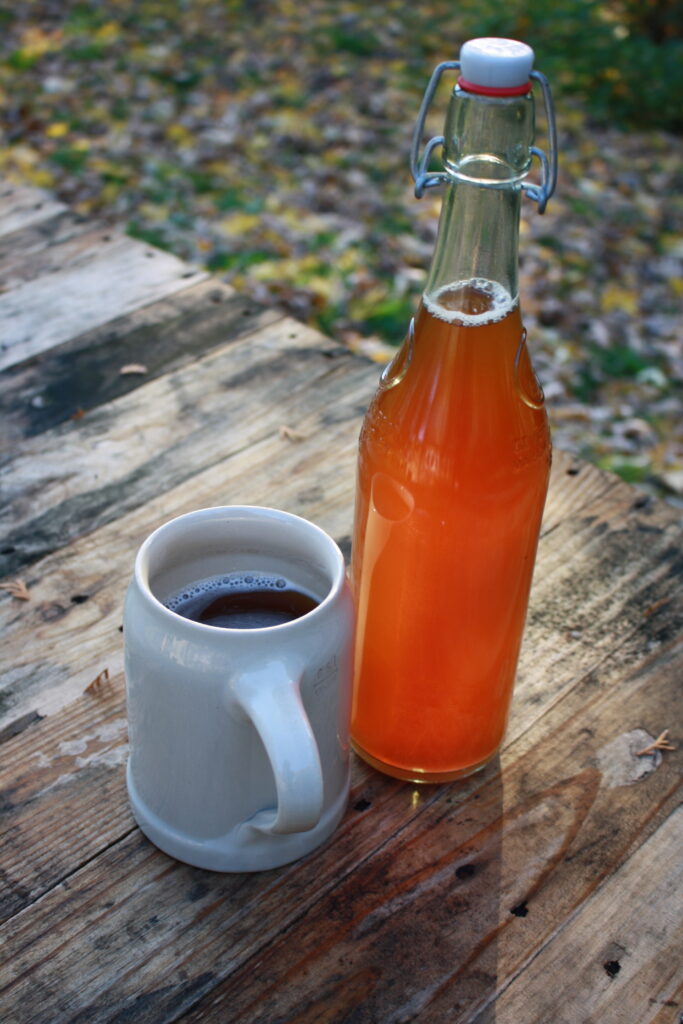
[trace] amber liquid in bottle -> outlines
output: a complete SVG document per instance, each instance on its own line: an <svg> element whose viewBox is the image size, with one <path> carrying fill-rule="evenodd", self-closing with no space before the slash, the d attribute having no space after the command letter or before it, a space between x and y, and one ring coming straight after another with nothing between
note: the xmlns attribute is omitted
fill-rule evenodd
<svg viewBox="0 0 683 1024"><path fill-rule="evenodd" d="M482 768L496 753L504 734L520 647L550 466L551 445L543 396L530 362L517 301L498 282L477 279L447 284L423 299L408 338L387 371L365 419L360 442L352 573L358 616L355 681L351 728L353 746L366 760L388 774L416 781L447 781Z"/></svg>

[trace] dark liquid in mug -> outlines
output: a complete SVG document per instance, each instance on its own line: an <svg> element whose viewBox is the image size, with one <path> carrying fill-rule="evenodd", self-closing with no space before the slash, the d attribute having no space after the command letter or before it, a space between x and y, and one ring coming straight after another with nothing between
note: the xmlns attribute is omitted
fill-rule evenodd
<svg viewBox="0 0 683 1024"><path fill-rule="evenodd" d="M243 629L261 628L284 624L300 617L317 607L319 600L301 590L285 577L260 573L238 573L211 577L193 583L179 590L164 602L167 608L184 617L195 622L224 628Z"/></svg>

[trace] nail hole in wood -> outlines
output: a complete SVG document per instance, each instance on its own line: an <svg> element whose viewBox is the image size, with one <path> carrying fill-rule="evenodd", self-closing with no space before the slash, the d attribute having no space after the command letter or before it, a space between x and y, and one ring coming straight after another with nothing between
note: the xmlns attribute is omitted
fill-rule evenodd
<svg viewBox="0 0 683 1024"><path fill-rule="evenodd" d="M621 968L619 961L615 960L611 960L604 963L604 968L606 972L611 978L615 977L620 972Z"/></svg>
<svg viewBox="0 0 683 1024"><path fill-rule="evenodd" d="M354 805L354 810L361 812L365 811L371 806L371 802L364 798L360 798Z"/></svg>
<svg viewBox="0 0 683 1024"><path fill-rule="evenodd" d="M518 904L512 908L510 912L514 915L518 917L526 917L528 913L528 908L527 901L523 901Z"/></svg>
<svg viewBox="0 0 683 1024"><path fill-rule="evenodd" d="M475 864L470 863L466 863L457 868L455 873L457 878L461 880L466 880L470 878L475 874L477 869Z"/></svg>

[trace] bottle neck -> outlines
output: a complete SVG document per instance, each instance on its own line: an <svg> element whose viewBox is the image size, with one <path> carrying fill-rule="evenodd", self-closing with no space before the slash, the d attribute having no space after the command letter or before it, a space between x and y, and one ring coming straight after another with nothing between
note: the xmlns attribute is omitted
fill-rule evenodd
<svg viewBox="0 0 683 1024"><path fill-rule="evenodd" d="M453 94L446 122L444 149L444 164L447 180L437 240L425 290L428 305L441 305L439 298L448 290L448 311L468 317L484 310L472 309L472 283L478 282L477 294L486 281L485 293L496 293L496 305L504 300L509 307L518 301L518 242L522 182L530 166L534 124L533 101L530 95L502 99L468 93L456 87Z"/></svg>

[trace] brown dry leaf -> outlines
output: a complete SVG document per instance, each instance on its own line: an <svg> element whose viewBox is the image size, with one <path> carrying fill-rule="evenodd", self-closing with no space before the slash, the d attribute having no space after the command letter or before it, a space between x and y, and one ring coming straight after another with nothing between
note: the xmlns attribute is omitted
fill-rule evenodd
<svg viewBox="0 0 683 1024"><path fill-rule="evenodd" d="M284 439L295 442L299 442L305 439L307 435L304 433L286 425L281 425L279 429L279 435L280 439Z"/></svg>
<svg viewBox="0 0 683 1024"><path fill-rule="evenodd" d="M11 596L19 600L26 601L30 600L30 596L25 581L20 578L16 578L16 579L0 584L0 589L7 591Z"/></svg>
<svg viewBox="0 0 683 1024"><path fill-rule="evenodd" d="M643 756L650 755L659 750L667 750L672 751L677 748L668 740L669 729L665 729L660 734L653 742L641 750L637 752L636 756Z"/></svg>
<svg viewBox="0 0 683 1024"><path fill-rule="evenodd" d="M94 694L100 691L104 684L110 682L110 676L108 667L102 670L86 687L84 691L85 693Z"/></svg>
<svg viewBox="0 0 683 1024"><path fill-rule="evenodd" d="M148 368L145 364L131 363L123 366L119 371L120 375L144 374L148 372Z"/></svg>

